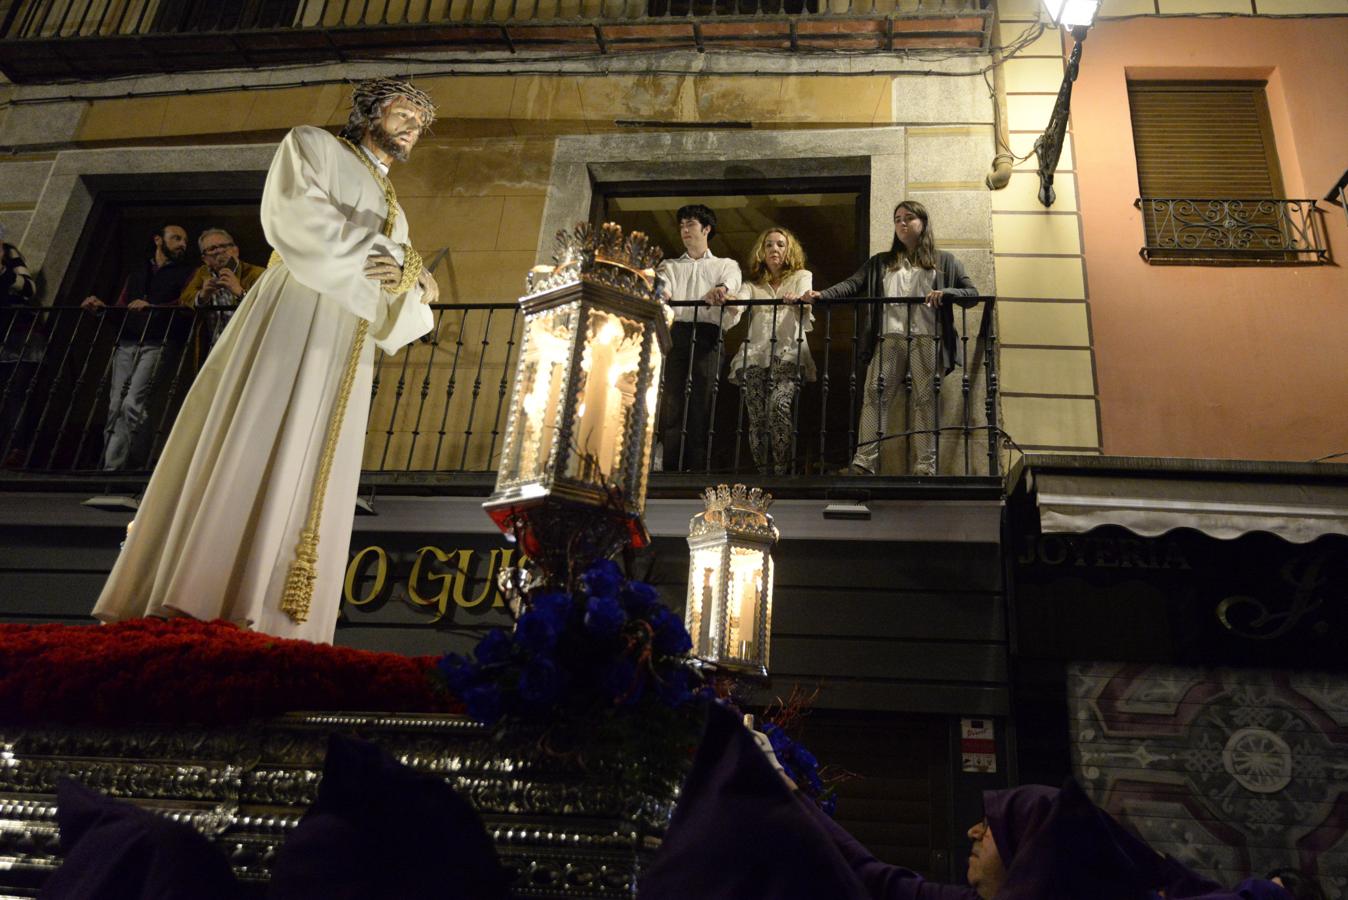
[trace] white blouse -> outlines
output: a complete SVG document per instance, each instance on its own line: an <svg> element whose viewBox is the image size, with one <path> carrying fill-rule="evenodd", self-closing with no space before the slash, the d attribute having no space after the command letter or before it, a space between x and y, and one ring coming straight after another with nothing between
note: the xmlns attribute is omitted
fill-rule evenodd
<svg viewBox="0 0 1348 900"><path fill-rule="evenodd" d="M803 380L814 381L816 374L815 365L805 335L812 330L813 312L808 304L748 307L750 319L748 335L732 359L730 369L731 382L739 383L742 370L748 367L771 368L771 362L800 363ZM796 270L785 277L777 287L762 283L745 282L736 298L740 300L764 300L779 299L785 295L799 295L812 289L812 273L807 270ZM776 341L774 345L774 320Z"/></svg>
<svg viewBox="0 0 1348 900"><path fill-rule="evenodd" d="M885 304L883 326L883 335L908 335L911 322L911 334L930 336L936 334L936 310L921 303ZM914 267L906 263L899 268L887 270L884 277L885 295L889 297L924 297L934 288L936 270Z"/></svg>

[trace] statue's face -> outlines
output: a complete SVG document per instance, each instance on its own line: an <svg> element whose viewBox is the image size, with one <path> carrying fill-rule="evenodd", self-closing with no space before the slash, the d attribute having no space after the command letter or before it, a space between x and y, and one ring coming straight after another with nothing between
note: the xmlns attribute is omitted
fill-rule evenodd
<svg viewBox="0 0 1348 900"><path fill-rule="evenodd" d="M404 98L398 96L385 109L383 115L371 126L370 136L376 147L400 162L407 161L425 126L423 113L417 106Z"/></svg>

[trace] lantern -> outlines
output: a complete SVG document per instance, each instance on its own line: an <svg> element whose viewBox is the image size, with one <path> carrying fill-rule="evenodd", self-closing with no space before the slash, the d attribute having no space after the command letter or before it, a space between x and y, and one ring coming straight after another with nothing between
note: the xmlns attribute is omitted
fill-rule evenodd
<svg viewBox="0 0 1348 900"><path fill-rule="evenodd" d="M654 415L662 363L670 342L665 308L654 291L654 267L662 254L638 231L624 239L620 226L609 223L597 233L584 223L571 232L559 232L555 266L534 268L527 282L527 295L519 300L525 318L495 491L484 507L503 532L520 540L522 551L539 565L549 584L562 585L594 559L608 556L625 544L642 547L650 540L642 520L654 434Z"/></svg>
<svg viewBox="0 0 1348 900"><path fill-rule="evenodd" d="M694 643L694 653L718 668L766 679L768 671L773 579L772 547L779 535L767 510L772 501L771 495L738 484L732 487L722 485L704 491L705 511L691 518L689 535L690 559L685 623Z"/></svg>
<svg viewBox="0 0 1348 900"><path fill-rule="evenodd" d="M1099 0L1045 0L1045 8L1048 15L1053 24L1071 29L1078 28L1087 28L1092 25L1100 5Z"/></svg>

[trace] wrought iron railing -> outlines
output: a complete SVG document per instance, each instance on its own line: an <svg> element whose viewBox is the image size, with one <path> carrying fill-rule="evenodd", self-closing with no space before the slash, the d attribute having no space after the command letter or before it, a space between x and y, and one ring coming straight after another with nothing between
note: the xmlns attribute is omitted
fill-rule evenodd
<svg viewBox="0 0 1348 900"><path fill-rule="evenodd" d="M1313 264L1329 262L1329 251L1315 200L1265 198L1243 199L1140 198L1134 204L1142 212L1146 244L1139 250L1144 259L1156 263L1264 264Z"/></svg>
<svg viewBox="0 0 1348 900"><path fill-rule="evenodd" d="M317 61L340 61L403 50L569 51L599 54L648 50L738 48L789 51L819 49L890 51L909 48L985 50L993 11L990 0L15 0L0 20L0 66L14 82L135 72L171 72Z"/></svg>
<svg viewBox="0 0 1348 900"><path fill-rule="evenodd" d="M743 338L744 328L707 330L716 362L705 432L690 431L685 419L669 434L665 472L764 473L790 477L832 473L852 462L859 446L878 446L877 474L998 475L997 356L993 298L959 298L954 309L959 364L947 375L937 366L882 366L879 384L862 356L864 340L857 314L859 307L896 301L866 300L814 304L814 328L779 347L774 339L766 358L790 362L783 383L751 402L744 369L753 367ZM11 473L144 474L154 465L191 381L206 355L210 313L184 309L157 309L138 314L114 307L98 313L62 308L0 310L0 463ZM367 473L436 480L496 471L522 324L516 303L435 305L435 331L396 356L381 356L376 364L363 465ZM870 359L900 362L926 352L941 338L890 336L877 342ZM776 300L698 308L704 322L716 324L738 304L774 320L784 312ZM860 422L871 372L871 391L890 411L887 423L867 436ZM679 385L666 376L661 396L681 391L686 401L694 391L691 374ZM759 440L776 416L778 440ZM812 359L812 379L801 361Z"/></svg>

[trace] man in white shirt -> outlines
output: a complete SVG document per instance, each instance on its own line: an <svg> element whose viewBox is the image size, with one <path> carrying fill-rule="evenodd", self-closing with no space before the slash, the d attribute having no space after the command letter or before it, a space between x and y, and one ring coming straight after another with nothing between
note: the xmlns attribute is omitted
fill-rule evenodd
<svg viewBox="0 0 1348 900"><path fill-rule="evenodd" d="M663 448L664 471L701 471L706 469L712 392L718 373L721 332L737 324L743 309L739 307L722 308L724 303L741 289L741 272L736 260L715 257L707 247L716 227L716 214L703 204L683 205L677 212L681 237L686 251L681 257L664 260L657 271L663 282L666 301L696 301L702 305L675 307L671 351L666 361L659 419L659 438Z"/></svg>

